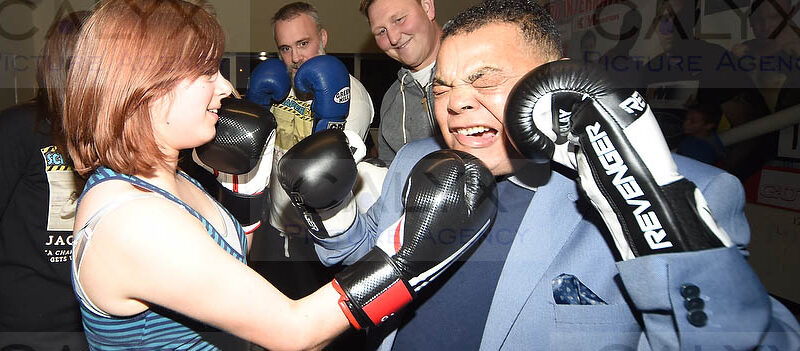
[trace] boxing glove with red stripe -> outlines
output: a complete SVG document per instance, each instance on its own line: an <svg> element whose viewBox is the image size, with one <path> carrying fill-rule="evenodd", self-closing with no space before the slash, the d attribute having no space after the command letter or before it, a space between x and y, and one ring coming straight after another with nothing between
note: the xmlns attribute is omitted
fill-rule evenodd
<svg viewBox="0 0 800 351"><path fill-rule="evenodd" d="M494 178L488 169L476 158L468 153L452 150L440 150L427 155L416 164L407 180L403 194L405 212L398 224L403 234L402 245L396 253L393 248L387 252L377 246L358 261L337 274L332 284L341 295L340 306L354 327L358 329L374 326L382 322L411 301L418 291L442 272L476 242L492 226L497 210L497 198Z"/></svg>

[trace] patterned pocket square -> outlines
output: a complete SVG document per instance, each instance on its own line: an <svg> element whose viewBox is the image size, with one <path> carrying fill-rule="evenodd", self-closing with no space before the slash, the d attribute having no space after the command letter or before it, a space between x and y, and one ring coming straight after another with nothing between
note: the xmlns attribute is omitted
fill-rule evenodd
<svg viewBox="0 0 800 351"><path fill-rule="evenodd" d="M576 277L570 274L563 273L552 280L553 294L556 304L569 305L606 305L607 303L600 298L587 287Z"/></svg>

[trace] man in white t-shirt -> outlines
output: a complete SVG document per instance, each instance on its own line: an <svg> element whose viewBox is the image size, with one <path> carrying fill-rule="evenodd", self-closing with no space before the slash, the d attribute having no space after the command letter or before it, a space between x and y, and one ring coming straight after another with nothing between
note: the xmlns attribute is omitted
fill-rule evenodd
<svg viewBox="0 0 800 351"><path fill-rule="evenodd" d="M287 195L280 185L273 171L269 187L271 202L269 213L271 227L261 228L261 235L255 235L251 258L251 263L289 297L301 297L313 291L331 278L331 272L320 264L313 249L313 243L306 237L306 227L293 208ZM285 63L292 83L299 67L312 58L324 55L329 33L321 25L317 11L310 3L296 2L285 5L276 12L272 19L275 40L280 59ZM286 151L313 132L315 116L312 110L313 96L304 96L293 87L285 99L272 105L271 110L277 121L274 147L273 170ZM367 137L374 114L371 98L361 83L350 74L350 103L344 126L345 130L353 131L363 139ZM318 72L323 76L331 72Z"/></svg>

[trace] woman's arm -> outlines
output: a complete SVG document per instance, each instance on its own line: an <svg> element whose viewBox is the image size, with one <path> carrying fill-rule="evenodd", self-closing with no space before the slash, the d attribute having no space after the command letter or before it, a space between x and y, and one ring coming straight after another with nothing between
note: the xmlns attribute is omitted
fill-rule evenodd
<svg viewBox="0 0 800 351"><path fill-rule="evenodd" d="M302 300L294 301L287 298L257 273L221 249L211 238L199 222L182 208L164 199L150 198L130 202L108 213L95 229L91 244L86 249L81 267L80 280L89 298L103 310L113 315L132 315L146 309L148 305L159 305L214 326L269 349L303 349L320 347L348 328L349 324L337 303L339 295L329 284Z"/></svg>

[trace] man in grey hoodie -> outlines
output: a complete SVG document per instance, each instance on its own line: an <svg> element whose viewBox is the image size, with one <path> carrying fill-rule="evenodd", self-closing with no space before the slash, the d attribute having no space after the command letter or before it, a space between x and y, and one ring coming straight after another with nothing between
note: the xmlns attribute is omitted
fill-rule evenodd
<svg viewBox="0 0 800 351"><path fill-rule="evenodd" d="M441 26L436 22L434 0L361 0L360 11L368 18L371 31L378 46L389 56L403 65L398 72L398 78L386 92L381 103L379 135L377 142L379 159L390 164L398 150L405 144L412 141L438 135L439 130L433 117L433 99L431 82L441 34Z"/></svg>

